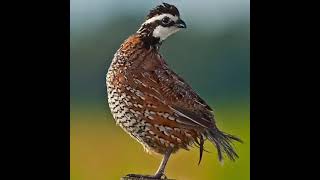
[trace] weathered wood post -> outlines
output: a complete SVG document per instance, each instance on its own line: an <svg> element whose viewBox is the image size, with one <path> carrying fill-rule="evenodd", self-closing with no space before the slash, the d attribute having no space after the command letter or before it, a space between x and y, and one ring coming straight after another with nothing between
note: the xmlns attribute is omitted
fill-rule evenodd
<svg viewBox="0 0 320 180"><path fill-rule="evenodd" d="M125 176L120 179L121 180L174 180L176 179L161 178L158 179L145 177L135 177Z"/></svg>

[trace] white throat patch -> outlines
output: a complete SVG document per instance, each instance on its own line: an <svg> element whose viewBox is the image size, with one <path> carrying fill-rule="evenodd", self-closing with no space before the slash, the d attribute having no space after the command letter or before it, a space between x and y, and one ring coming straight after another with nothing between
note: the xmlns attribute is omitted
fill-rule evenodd
<svg viewBox="0 0 320 180"><path fill-rule="evenodd" d="M162 41L166 39L166 38L180 30L181 29L175 26L168 27L164 27L159 25L159 26L156 27L153 32L153 37L161 38L160 39L160 41Z"/></svg>

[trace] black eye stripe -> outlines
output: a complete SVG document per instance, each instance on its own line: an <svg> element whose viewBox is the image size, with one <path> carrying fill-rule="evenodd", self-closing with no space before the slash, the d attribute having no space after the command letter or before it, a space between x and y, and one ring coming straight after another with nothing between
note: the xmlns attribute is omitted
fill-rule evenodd
<svg viewBox="0 0 320 180"><path fill-rule="evenodd" d="M170 22L166 24L162 23L162 20L157 20L151 23L145 24L144 23L140 29L141 32L146 31L153 31L157 26L161 25L163 27L170 27L175 25L175 22L170 19Z"/></svg>
<svg viewBox="0 0 320 180"><path fill-rule="evenodd" d="M162 20L162 23L166 24L170 22L170 18L166 17L165 16Z"/></svg>
<svg viewBox="0 0 320 180"><path fill-rule="evenodd" d="M163 22L163 19L155 21L155 23L160 25L164 27L169 27L174 25L175 24L174 21L173 21L169 18L167 19L170 20L166 23Z"/></svg>

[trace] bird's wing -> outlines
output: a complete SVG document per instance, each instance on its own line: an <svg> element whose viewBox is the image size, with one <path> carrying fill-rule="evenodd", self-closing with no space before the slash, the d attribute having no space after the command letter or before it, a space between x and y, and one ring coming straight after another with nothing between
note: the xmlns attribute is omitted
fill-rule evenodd
<svg viewBox="0 0 320 180"><path fill-rule="evenodd" d="M160 88L167 90L164 94L169 103L168 102L169 107L181 116L183 116L187 119L199 125L207 128L212 126L214 122L214 118L212 112L211 114L212 109L210 107L185 81L169 68L166 66L160 68L155 71L156 76L159 80Z"/></svg>
<svg viewBox="0 0 320 180"><path fill-rule="evenodd" d="M165 64L161 64L161 66L149 66L141 65L144 67L149 67L134 73L133 77L133 86L141 92L147 92L143 95L151 97L152 96L153 103L159 104L168 111L174 112L179 118L180 123L196 127L209 128L214 126L214 118L209 105L202 99L195 92L186 82L175 73Z"/></svg>

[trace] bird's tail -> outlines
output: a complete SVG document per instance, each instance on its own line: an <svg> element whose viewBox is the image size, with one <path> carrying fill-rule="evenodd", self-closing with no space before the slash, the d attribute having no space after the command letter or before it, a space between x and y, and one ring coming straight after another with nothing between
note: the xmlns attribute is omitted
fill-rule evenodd
<svg viewBox="0 0 320 180"><path fill-rule="evenodd" d="M208 130L207 131L207 137L216 147L218 152L218 156L220 163L223 159L223 155L226 154L229 159L233 161L235 161L236 158L238 158L238 156L234 149L232 140L233 141L236 141L242 143L243 141L239 138L233 135L228 134L223 132L216 128Z"/></svg>

